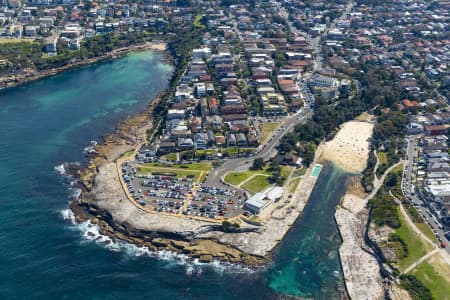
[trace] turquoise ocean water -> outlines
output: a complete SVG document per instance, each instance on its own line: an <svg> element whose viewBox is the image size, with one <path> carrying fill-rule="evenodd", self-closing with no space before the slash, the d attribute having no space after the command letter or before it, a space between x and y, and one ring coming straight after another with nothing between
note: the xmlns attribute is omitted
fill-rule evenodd
<svg viewBox="0 0 450 300"><path fill-rule="evenodd" d="M63 218L63 212L67 213L70 190L65 179L54 171L54 167L66 162L83 161L82 149L92 140L99 140L102 135L112 132L117 122L136 112L143 110L151 98L166 87L170 66L160 62L162 56L149 52L129 54L118 60L84 67L0 93L0 299L285 299L288 295L321 299L337 298L337 289L343 286L337 253L340 242L333 219L334 208L342 192L347 175L330 165L324 165L317 185L301 219L295 225L275 253L273 263L263 270L253 271L222 264L200 265L168 253L150 254L127 244L107 248L101 244L85 238L83 226L75 226Z"/></svg>

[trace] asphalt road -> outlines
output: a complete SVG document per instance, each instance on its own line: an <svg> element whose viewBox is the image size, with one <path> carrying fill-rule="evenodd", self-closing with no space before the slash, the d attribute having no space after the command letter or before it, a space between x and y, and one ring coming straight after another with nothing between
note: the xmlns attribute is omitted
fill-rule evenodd
<svg viewBox="0 0 450 300"><path fill-rule="evenodd" d="M284 118L280 126L285 129L275 132L272 138L268 138L268 141L261 146L265 147L257 154L251 157L245 157L227 160L223 165L212 170L210 172L206 179L205 184L213 186L217 186L217 182L227 173L233 171L237 171L247 169L253 163L254 159L273 156L277 151L275 148L278 144L281 138L287 133L293 130L293 129L297 124L304 123L312 115L312 111L306 108L293 115Z"/></svg>
<svg viewBox="0 0 450 300"><path fill-rule="evenodd" d="M436 217L432 213L428 206L428 202L424 199L420 198L415 187L416 183L416 168L414 165L414 160L417 156L418 138L420 136L407 136L408 140L407 144L405 164L404 173L402 181L402 189L404 194L411 202L423 217L429 224L432 230L434 230L443 241L446 241L447 246L445 250L450 254L450 247L448 246L449 242L444 235L444 230L441 229L442 225Z"/></svg>

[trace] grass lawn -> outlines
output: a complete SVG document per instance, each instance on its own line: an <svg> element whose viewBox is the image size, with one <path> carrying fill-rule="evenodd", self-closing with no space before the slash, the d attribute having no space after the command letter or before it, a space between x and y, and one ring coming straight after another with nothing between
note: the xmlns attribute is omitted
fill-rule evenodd
<svg viewBox="0 0 450 300"><path fill-rule="evenodd" d="M306 172L306 168L299 168L301 169L297 169L293 172L292 177L296 177L303 176Z"/></svg>
<svg viewBox="0 0 450 300"><path fill-rule="evenodd" d="M415 268L411 273L417 277L424 285L430 289L432 294L435 299L450 300L450 281L445 280L445 275L449 275L444 273L448 273L448 268L446 272L441 268L446 268L446 265L438 264L432 264L427 261L425 261Z"/></svg>
<svg viewBox="0 0 450 300"><path fill-rule="evenodd" d="M267 123L261 124L261 136L260 143L264 143L266 140L271 134L273 132L277 129L280 124L281 123L274 122L276 123Z"/></svg>
<svg viewBox="0 0 450 300"><path fill-rule="evenodd" d="M166 168L170 168L184 170L207 171L208 171L212 168L212 164L208 162L195 163L189 164L167 164L161 163L155 162L157 163L148 163L141 165L144 167L153 167Z"/></svg>
<svg viewBox="0 0 450 300"><path fill-rule="evenodd" d="M289 193L294 193L301 179L302 178L296 178L292 180L291 181L289 184Z"/></svg>
<svg viewBox="0 0 450 300"><path fill-rule="evenodd" d="M176 177L179 178L183 178L191 175L195 177L195 181L199 182L201 173L201 171L195 171L183 169L167 168L150 167L142 166L138 166L137 171L138 175L147 175L156 172L177 173Z"/></svg>
<svg viewBox="0 0 450 300"><path fill-rule="evenodd" d="M415 223L415 224L422 233L426 236L432 241L437 243L438 241L435 235L431 230L429 226L424 222L419 222L421 223Z"/></svg>
<svg viewBox="0 0 450 300"><path fill-rule="evenodd" d="M229 172L225 177L225 182L235 185L239 185L240 184L249 178L253 175L259 174L264 175L271 175L271 172L267 169L270 167L266 166L263 170L250 170L238 172ZM283 168L281 173L283 174Z"/></svg>
<svg viewBox="0 0 450 300"><path fill-rule="evenodd" d="M177 154L175 153L170 153L164 156L166 160L171 161L176 161L177 159Z"/></svg>
<svg viewBox="0 0 450 300"><path fill-rule="evenodd" d="M433 233L430 228L425 222L422 217L418 212L415 207L407 205L404 205L406 212L407 212L411 219L421 232L428 237L432 241L437 243L438 241L436 237Z"/></svg>
<svg viewBox="0 0 450 300"><path fill-rule="evenodd" d="M158 163L149 163L138 166L138 174L143 175L150 174L154 172L165 172L176 173L177 177L181 178L189 176L194 176L196 182L201 182L205 178L206 174L212 167L210 163L181 164L174 164L174 165Z"/></svg>
<svg viewBox="0 0 450 300"><path fill-rule="evenodd" d="M226 153L231 156L234 156L238 154L238 148L225 148L227 149L223 149L222 152L224 154Z"/></svg>
<svg viewBox="0 0 450 300"><path fill-rule="evenodd" d="M239 185L240 184L249 178L253 175L259 174L262 175L269 175L273 174L269 171L269 166L265 166L263 170L250 170L239 172L231 172L227 174L224 178L225 182L235 185ZM286 166L282 166L281 169L281 176L287 179L288 178L291 171L291 168Z"/></svg>
<svg viewBox="0 0 450 300"><path fill-rule="evenodd" d="M377 157L378 155L380 165L382 165L387 164L388 160L387 162L387 154L384 152L377 152Z"/></svg>
<svg viewBox="0 0 450 300"><path fill-rule="evenodd" d="M254 193L260 192L270 185L269 180L268 182L268 177L266 176L257 175L251 179L241 186L243 188L249 191L249 192Z"/></svg>
<svg viewBox="0 0 450 300"><path fill-rule="evenodd" d="M285 178L286 179L288 178L291 173L292 170L291 167L286 166L282 166L281 169L281 176Z"/></svg>
<svg viewBox="0 0 450 300"><path fill-rule="evenodd" d="M403 171L404 165L405 164L401 163L400 164L396 166L396 167L391 170L391 173L397 173L401 174Z"/></svg>
<svg viewBox="0 0 450 300"><path fill-rule="evenodd" d="M199 149L201 150L196 150L196 156L200 155L204 155L209 156L218 152L218 149Z"/></svg>
<svg viewBox="0 0 450 300"><path fill-rule="evenodd" d="M226 175L224 180L226 180L224 181L233 185L238 185L248 179L248 178L253 174L247 171L245 172L231 172Z"/></svg>
<svg viewBox="0 0 450 300"><path fill-rule="evenodd" d="M399 264L400 269L402 270L409 266L421 257L425 255L429 251L433 248L429 245L424 243L416 234L413 230L404 219L402 214L399 211L399 216L401 225L396 231L397 235L407 244L408 251L408 255L405 257L400 259Z"/></svg>

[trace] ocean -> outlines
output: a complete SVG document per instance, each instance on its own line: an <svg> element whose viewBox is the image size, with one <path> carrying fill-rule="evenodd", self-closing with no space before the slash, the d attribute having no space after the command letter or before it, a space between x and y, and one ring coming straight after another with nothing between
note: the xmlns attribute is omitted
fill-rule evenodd
<svg viewBox="0 0 450 300"><path fill-rule="evenodd" d="M153 253L126 243L105 243L105 238L96 234L95 228L88 224L73 224L68 206L71 193L70 181L54 168L68 162L86 162L82 150L93 141L100 141L102 136L113 131L118 122L135 113L143 110L154 96L167 87L171 66L161 62L162 54L147 51L129 54L119 59L74 69L52 77L0 92L0 299L285 299L291 296L319 299L336 299L344 286L337 253L340 240L333 218L335 207L342 195L347 174L330 164L325 165L315 188L302 216L275 251L273 263L261 270L251 270L238 266L222 263L202 264L168 252Z"/></svg>

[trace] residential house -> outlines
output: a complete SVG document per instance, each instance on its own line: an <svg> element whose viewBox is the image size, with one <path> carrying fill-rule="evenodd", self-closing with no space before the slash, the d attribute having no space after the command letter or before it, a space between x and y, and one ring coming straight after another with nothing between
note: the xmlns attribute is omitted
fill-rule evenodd
<svg viewBox="0 0 450 300"><path fill-rule="evenodd" d="M227 139L227 146L229 147L233 147L237 146L236 136L234 134L228 133L227 136L226 141Z"/></svg>

